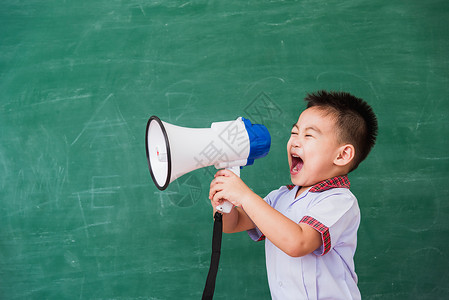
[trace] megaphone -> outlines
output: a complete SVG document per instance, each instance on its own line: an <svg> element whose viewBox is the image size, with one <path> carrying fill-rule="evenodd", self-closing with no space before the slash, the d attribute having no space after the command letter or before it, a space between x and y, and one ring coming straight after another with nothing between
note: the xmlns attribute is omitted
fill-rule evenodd
<svg viewBox="0 0 449 300"><path fill-rule="evenodd" d="M269 151L271 143L271 137L266 127L259 124L253 124L247 119L240 117L232 121L216 122L212 123L210 128L190 128L178 126L162 121L156 116L151 116L147 122L146 133L146 155L152 179L159 190L165 190L171 182L187 173L200 168L214 165L218 169L229 168L239 176L240 167L253 164L254 160L266 156ZM216 209L226 213L230 212L232 206L228 201Z"/></svg>

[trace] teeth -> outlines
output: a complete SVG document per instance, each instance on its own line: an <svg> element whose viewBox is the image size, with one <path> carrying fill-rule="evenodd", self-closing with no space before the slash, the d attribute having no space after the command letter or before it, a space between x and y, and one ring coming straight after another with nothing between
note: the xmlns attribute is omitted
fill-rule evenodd
<svg viewBox="0 0 449 300"><path fill-rule="evenodd" d="M292 157L299 158L299 156L292 154Z"/></svg>

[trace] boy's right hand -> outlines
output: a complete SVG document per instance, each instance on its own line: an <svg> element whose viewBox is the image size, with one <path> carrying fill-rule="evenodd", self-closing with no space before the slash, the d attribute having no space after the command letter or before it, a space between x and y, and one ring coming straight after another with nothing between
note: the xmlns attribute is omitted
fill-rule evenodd
<svg viewBox="0 0 449 300"><path fill-rule="evenodd" d="M209 200L220 203L226 200L230 202L235 206L244 207L245 201L249 199L254 194L244 182L239 177L229 170L224 169L218 171L215 175L215 177L212 181L210 187Z"/></svg>

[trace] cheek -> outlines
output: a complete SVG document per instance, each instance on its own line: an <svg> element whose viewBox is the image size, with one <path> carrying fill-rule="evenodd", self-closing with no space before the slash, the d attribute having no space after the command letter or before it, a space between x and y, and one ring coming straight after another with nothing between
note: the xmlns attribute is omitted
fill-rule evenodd
<svg viewBox="0 0 449 300"><path fill-rule="evenodd" d="M287 151L289 154L291 147L291 138L290 138L287 143L286 146Z"/></svg>
<svg viewBox="0 0 449 300"><path fill-rule="evenodd" d="M291 160L290 150L291 148L291 139L288 140L290 141L288 141L286 146L287 154L288 161L290 164Z"/></svg>

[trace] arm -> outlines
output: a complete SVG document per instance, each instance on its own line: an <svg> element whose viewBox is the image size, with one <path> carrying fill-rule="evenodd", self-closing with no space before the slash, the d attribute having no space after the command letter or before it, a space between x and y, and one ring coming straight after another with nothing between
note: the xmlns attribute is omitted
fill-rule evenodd
<svg viewBox="0 0 449 300"><path fill-rule="evenodd" d="M255 228L255 225L245 212L240 208L236 207L228 214L223 214L223 232L228 233L232 233L246 231Z"/></svg>
<svg viewBox="0 0 449 300"><path fill-rule="evenodd" d="M249 230L255 228L255 225L245 212L244 210L239 207L234 207L230 213L223 214L223 232L228 233L232 233L244 231ZM216 210L215 207L217 207L223 200L220 199L218 200L211 199L211 202L214 209L213 213L215 214Z"/></svg>
<svg viewBox="0 0 449 300"><path fill-rule="evenodd" d="M246 215L264 234L270 241L287 254L294 257L304 256L316 250L322 243L321 234L311 227L305 224L297 224L277 211L247 187L239 177L226 170L219 170L211 184L210 199L213 201L227 200L234 204L242 207ZM233 209L233 215L229 216L230 224L234 224L235 220L240 218L240 212L237 216ZM243 228L238 220L237 226L229 226L236 228Z"/></svg>

